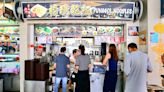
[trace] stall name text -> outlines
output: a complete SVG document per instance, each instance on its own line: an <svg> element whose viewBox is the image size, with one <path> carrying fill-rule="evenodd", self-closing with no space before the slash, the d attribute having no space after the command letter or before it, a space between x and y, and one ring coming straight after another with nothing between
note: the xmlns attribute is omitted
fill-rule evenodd
<svg viewBox="0 0 164 92"><path fill-rule="evenodd" d="M102 19L128 19L132 20L133 19L134 9L134 4L132 3L98 3L100 5L87 5L83 3L77 4L71 4L73 3L68 4L46 3L23 3L24 18L87 18L98 19L96 18Z"/></svg>
<svg viewBox="0 0 164 92"><path fill-rule="evenodd" d="M105 8L93 8L93 11L97 12L95 13L100 13L113 14L113 13L120 14L133 14L133 10L131 9L119 9Z"/></svg>

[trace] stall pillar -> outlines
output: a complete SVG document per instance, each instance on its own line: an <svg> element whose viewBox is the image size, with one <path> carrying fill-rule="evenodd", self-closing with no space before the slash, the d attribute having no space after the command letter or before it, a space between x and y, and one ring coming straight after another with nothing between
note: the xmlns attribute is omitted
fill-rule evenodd
<svg viewBox="0 0 164 92"><path fill-rule="evenodd" d="M24 60L28 59L28 44L27 46L28 42L28 27L26 23L20 23L20 92L24 92L24 81L25 75L24 77L25 73L24 75L25 69L24 70L25 63L24 65Z"/></svg>
<svg viewBox="0 0 164 92"><path fill-rule="evenodd" d="M149 74L149 84L153 84L162 86L161 79L160 75L161 75L163 70L164 70L161 63L160 59L157 58L160 56L160 49L157 50L153 49L160 46L158 46L160 41L156 42L151 41L150 38L151 40L151 34L149 33L153 33L155 32L154 27L157 23L159 23L161 19L160 18L160 0L148 0L148 4L147 2L148 6L148 54L153 67L153 72ZM163 37L162 39L164 40ZM161 48L163 48L162 46Z"/></svg>

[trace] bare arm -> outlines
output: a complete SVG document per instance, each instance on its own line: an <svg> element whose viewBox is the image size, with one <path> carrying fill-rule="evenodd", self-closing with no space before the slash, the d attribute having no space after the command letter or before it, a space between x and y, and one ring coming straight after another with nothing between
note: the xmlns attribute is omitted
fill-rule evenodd
<svg viewBox="0 0 164 92"><path fill-rule="evenodd" d="M56 69L56 63L54 63L54 69Z"/></svg>
<svg viewBox="0 0 164 92"><path fill-rule="evenodd" d="M78 72L79 68L80 62L79 58L77 58L75 64L75 72Z"/></svg>
<svg viewBox="0 0 164 92"><path fill-rule="evenodd" d="M108 61L111 57L111 54L109 53L107 53L103 61L103 65L106 66Z"/></svg>
<svg viewBox="0 0 164 92"><path fill-rule="evenodd" d="M54 69L56 69L56 66L57 58L54 58Z"/></svg>
<svg viewBox="0 0 164 92"><path fill-rule="evenodd" d="M70 62L71 64L75 64L74 60L70 59Z"/></svg>
<svg viewBox="0 0 164 92"><path fill-rule="evenodd" d="M79 68L79 66L77 64L75 67L75 72L78 72Z"/></svg>
<svg viewBox="0 0 164 92"><path fill-rule="evenodd" d="M124 72L127 77L131 71L131 57L129 56L127 56L124 62Z"/></svg>
<svg viewBox="0 0 164 92"><path fill-rule="evenodd" d="M88 64L89 71L92 67L90 56L88 56L89 60L89 66Z"/></svg>
<svg viewBox="0 0 164 92"><path fill-rule="evenodd" d="M92 64L90 64L88 65L89 69L92 68Z"/></svg>

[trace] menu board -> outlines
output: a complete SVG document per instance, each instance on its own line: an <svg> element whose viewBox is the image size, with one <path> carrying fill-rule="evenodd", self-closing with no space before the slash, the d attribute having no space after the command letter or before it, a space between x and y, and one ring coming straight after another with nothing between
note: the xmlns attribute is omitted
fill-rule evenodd
<svg viewBox="0 0 164 92"><path fill-rule="evenodd" d="M52 36L38 36L36 41L37 41L38 44L44 44L49 43L47 44L52 44L53 40Z"/></svg>
<svg viewBox="0 0 164 92"><path fill-rule="evenodd" d="M22 2L24 18L31 19L69 19L111 19L128 20L133 20L134 12L134 3L132 2L114 2L90 1L59 1L55 2L51 2L47 3L43 2Z"/></svg>
<svg viewBox="0 0 164 92"><path fill-rule="evenodd" d="M15 26L16 27L11 26L13 27L0 27L0 32L1 36L3 34L8 34L15 35L13 34L18 35L19 35L19 27Z"/></svg>
<svg viewBox="0 0 164 92"><path fill-rule="evenodd" d="M110 36L114 37L115 36L119 37L123 37L124 32L123 30L123 26L112 26L108 25L110 26L106 25L103 26L99 25L101 26L89 25L56 25L50 24L48 25L38 24L34 26L35 30L35 35L46 35L61 36L100 36L98 35L103 36Z"/></svg>
<svg viewBox="0 0 164 92"><path fill-rule="evenodd" d="M94 43L94 39L92 38L76 38L72 37L74 38L63 38L63 41L61 42L65 43L70 46L80 46L78 45L82 44L86 46L92 46Z"/></svg>
<svg viewBox="0 0 164 92"><path fill-rule="evenodd" d="M42 44L40 43L45 44L46 42L46 36L40 36L38 37L37 38L37 43L39 43Z"/></svg>
<svg viewBox="0 0 164 92"><path fill-rule="evenodd" d="M94 39L94 43L95 41L94 45L101 45L101 43L110 43L108 44L113 43L121 43L125 41L124 38L125 37L118 37L104 36L95 36Z"/></svg>

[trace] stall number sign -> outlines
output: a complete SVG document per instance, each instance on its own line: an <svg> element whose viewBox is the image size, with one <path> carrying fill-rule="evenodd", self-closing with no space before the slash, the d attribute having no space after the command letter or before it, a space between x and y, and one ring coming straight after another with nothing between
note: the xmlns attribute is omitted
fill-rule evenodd
<svg viewBox="0 0 164 92"><path fill-rule="evenodd" d="M41 2L43 3L35 2L36 3L29 2L25 3L24 1L22 4L23 8L24 18L33 19L70 19L111 19L128 20L133 20L134 12L134 3L132 2L96 2L82 1L84 2L78 1L68 1L70 2L64 1L66 2L57 2L47 3Z"/></svg>

